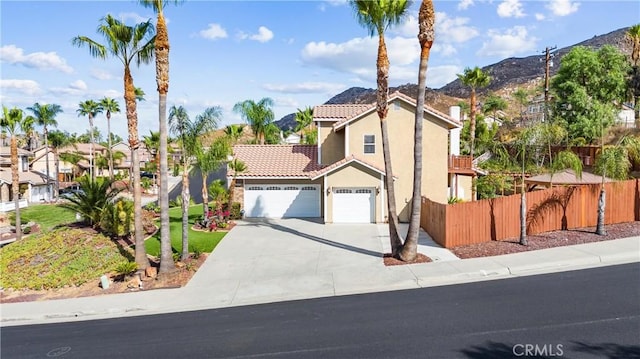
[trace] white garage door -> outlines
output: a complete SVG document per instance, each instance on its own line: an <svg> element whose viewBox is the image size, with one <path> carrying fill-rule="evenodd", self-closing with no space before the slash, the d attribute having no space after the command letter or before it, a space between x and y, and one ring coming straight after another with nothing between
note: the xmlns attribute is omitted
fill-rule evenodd
<svg viewBox="0 0 640 359"><path fill-rule="evenodd" d="M375 193L373 188L333 188L333 223L370 223L374 222L374 211L375 207L374 203Z"/></svg>
<svg viewBox="0 0 640 359"><path fill-rule="evenodd" d="M244 193L244 208L246 217L262 217L271 218L294 217L320 217L320 190L319 185L246 185Z"/></svg>

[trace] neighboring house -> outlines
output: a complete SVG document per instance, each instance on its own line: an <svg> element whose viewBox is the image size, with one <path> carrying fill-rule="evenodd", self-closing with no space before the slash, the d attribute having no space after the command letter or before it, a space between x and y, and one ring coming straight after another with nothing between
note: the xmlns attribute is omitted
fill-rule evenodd
<svg viewBox="0 0 640 359"><path fill-rule="evenodd" d="M42 201L47 201L51 200L47 186L46 175L29 169L29 157L33 154L23 149L18 149L19 166L18 167L21 198L30 203L38 203ZM0 147L0 203L9 202L13 201L12 184L12 177L10 153L10 147ZM12 209L10 205L8 209ZM51 186L53 189L53 182Z"/></svg>
<svg viewBox="0 0 640 359"><path fill-rule="evenodd" d="M46 147L43 146L38 148L33 151L33 157L30 162L30 168L31 170L42 174L46 176L47 171L46 168L48 159L49 163L49 174L51 182L55 182L58 177L56 170L55 155L52 148L47 151Z"/></svg>
<svg viewBox="0 0 640 359"><path fill-rule="evenodd" d="M618 113L616 121L616 124L623 126L627 128L631 128L635 127L635 116L634 109L631 105L623 104L621 109Z"/></svg>
<svg viewBox="0 0 640 359"><path fill-rule="evenodd" d="M300 144L301 142L301 137L299 134L295 133L290 133L284 140L284 142L287 144Z"/></svg>
<svg viewBox="0 0 640 359"><path fill-rule="evenodd" d="M60 160L59 169L59 173L64 177L64 181L72 181L75 177L89 174L90 162L89 160L91 151L91 144L87 143L76 143L74 144L65 146L58 149L58 154L67 153L76 153L85 157L76 164L75 164ZM104 146L97 144L93 144L93 153L94 159L98 154L106 156L107 152ZM108 169L105 174L96 172L96 176L107 175L108 177Z"/></svg>
<svg viewBox="0 0 640 359"><path fill-rule="evenodd" d="M316 105L313 112L318 132L318 145L238 145L234 147L234 156L247 164L247 171L238 174L233 200L242 203L246 217L322 217L326 223L357 223L368 222L381 223L387 221L387 210L380 124L375 104ZM390 96L387 120L396 194L396 206L401 221L409 221L413 181L413 138L415 110L415 100L396 91ZM446 203L450 191L448 187L452 177L449 173L449 133L454 130L452 141L459 147L459 133L462 125L459 120L425 106L424 118L422 195L438 202ZM230 170L227 177L232 178L233 174Z"/></svg>

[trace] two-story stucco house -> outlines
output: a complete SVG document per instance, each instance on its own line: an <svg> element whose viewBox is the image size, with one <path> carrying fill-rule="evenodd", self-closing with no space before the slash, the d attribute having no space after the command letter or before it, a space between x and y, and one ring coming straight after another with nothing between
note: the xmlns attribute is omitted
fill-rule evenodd
<svg viewBox="0 0 640 359"><path fill-rule="evenodd" d="M318 130L318 145L239 145L234 147L234 156L247 164L247 171L237 174L233 200L242 203L246 217L321 217L327 223L384 223L387 219L387 212L381 130L375 104L338 104L316 106L313 111L315 124ZM415 100L403 94L397 92L390 95L388 117L389 141L395 187L398 214L401 221L409 221L413 179L413 151ZM452 178L449 168L449 142L450 132L454 132L454 142L459 141L459 130L462 126L458 119L425 106L424 117L422 195L445 204L451 193L449 186ZM233 171L228 170L229 183L233 176Z"/></svg>
<svg viewBox="0 0 640 359"><path fill-rule="evenodd" d="M53 184L47 191L47 185L46 174L30 170L29 165L29 158L33 153L23 149L18 149L18 169L21 199L25 200L24 205L28 203L37 203L51 200L50 195L52 192ZM13 201L11 161L10 148L4 146L0 148L0 203ZM12 210L11 204L6 208Z"/></svg>

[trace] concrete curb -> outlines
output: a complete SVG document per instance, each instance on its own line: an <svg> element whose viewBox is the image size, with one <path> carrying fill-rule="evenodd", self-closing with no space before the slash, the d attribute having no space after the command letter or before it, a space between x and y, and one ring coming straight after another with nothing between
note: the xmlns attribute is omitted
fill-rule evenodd
<svg viewBox="0 0 640 359"><path fill-rule="evenodd" d="M640 236L628 238L490 257L435 262L391 267L377 266L354 273L348 269L310 275L303 275L293 278L285 274L268 279L233 279L200 286L190 285L177 289L167 289L38 302L4 303L1 308L0 327L22 325L98 319L211 309L294 300L420 288L517 277L531 275L640 262Z"/></svg>

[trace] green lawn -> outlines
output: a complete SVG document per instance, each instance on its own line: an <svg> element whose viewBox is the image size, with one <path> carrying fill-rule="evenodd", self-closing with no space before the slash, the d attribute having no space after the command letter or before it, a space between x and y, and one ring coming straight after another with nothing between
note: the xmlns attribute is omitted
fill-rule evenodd
<svg viewBox="0 0 640 359"><path fill-rule="evenodd" d="M20 210L22 224L25 224L30 221L38 223L42 230L49 230L59 225L72 223L76 221L75 214L73 211L54 204L39 204L37 205L31 205ZM15 219L15 215L12 211L11 216L12 223Z"/></svg>
<svg viewBox="0 0 640 359"><path fill-rule="evenodd" d="M226 234L226 232L208 232L192 231L191 226L203 215L202 205L197 205L189 207L189 251L192 252L196 249L208 253L212 252L215 247ZM170 235L172 247L174 253L181 253L182 249L182 216L180 207L170 208L169 214L170 218ZM160 250L160 235L158 231L153 237L146 240L145 244L146 252L151 255L155 256L159 256Z"/></svg>

